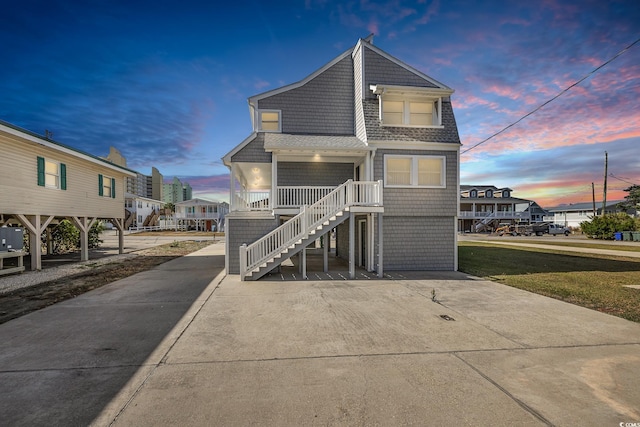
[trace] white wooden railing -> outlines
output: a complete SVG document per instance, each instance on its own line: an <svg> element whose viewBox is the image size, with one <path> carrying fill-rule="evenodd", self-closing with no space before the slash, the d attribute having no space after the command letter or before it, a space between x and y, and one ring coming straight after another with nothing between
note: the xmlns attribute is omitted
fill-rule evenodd
<svg viewBox="0 0 640 427"><path fill-rule="evenodd" d="M478 218L478 219L490 217L493 218L529 218L529 213L520 211L499 211L495 212L467 211L460 211L459 218Z"/></svg>
<svg viewBox="0 0 640 427"><path fill-rule="evenodd" d="M309 205L313 204L328 194L336 188L335 186L314 187L306 186L277 186L276 207L281 208L295 207L298 208L305 205Z"/></svg>
<svg viewBox="0 0 640 427"><path fill-rule="evenodd" d="M202 212L189 213L187 212L176 212L174 216L178 219L218 219L221 215L217 213L209 212L204 213Z"/></svg>
<svg viewBox="0 0 640 427"><path fill-rule="evenodd" d="M234 196L231 206L233 211L250 211L271 210L271 192L267 190L265 191L236 191L233 196Z"/></svg>
<svg viewBox="0 0 640 427"><path fill-rule="evenodd" d="M271 232L249 245L241 245L240 250L240 273L242 278L259 266L269 261L295 243L309 236L310 232L325 223L349 206L382 206L382 181L370 182L349 180L332 191L310 206L302 206L300 213Z"/></svg>

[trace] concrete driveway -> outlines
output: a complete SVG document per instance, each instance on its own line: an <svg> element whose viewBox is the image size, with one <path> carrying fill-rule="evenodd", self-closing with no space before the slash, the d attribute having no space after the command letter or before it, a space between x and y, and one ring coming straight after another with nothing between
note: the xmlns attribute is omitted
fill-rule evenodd
<svg viewBox="0 0 640 427"><path fill-rule="evenodd" d="M621 423L640 423L640 325L632 322L459 273L394 273L394 279L342 281L240 282L238 276L224 276L217 268L222 245L213 245L193 255L168 263L153 272L144 273L0 326L3 351L0 360L0 381L6 391L0 403L0 418L12 425L208 425L505 425L617 426ZM183 289L191 274L200 277L187 291Z"/></svg>

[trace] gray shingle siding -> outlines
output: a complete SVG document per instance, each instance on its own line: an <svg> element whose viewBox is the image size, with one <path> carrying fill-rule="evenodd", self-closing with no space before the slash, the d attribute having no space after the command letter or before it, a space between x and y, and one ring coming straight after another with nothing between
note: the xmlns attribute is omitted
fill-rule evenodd
<svg viewBox="0 0 640 427"><path fill-rule="evenodd" d="M383 220L384 246L383 266L385 271L402 270L443 270L450 271L455 269L455 225L452 217L396 216L394 217L387 216L386 212Z"/></svg>
<svg viewBox="0 0 640 427"><path fill-rule="evenodd" d="M389 60L375 52L365 46L364 49L365 79L364 84L368 98L376 98L369 90L369 85L376 84L399 85L405 86L439 87L401 66Z"/></svg>
<svg viewBox="0 0 640 427"><path fill-rule="evenodd" d="M383 197L385 209L384 217L391 216L456 216L458 211L457 169L457 153L453 151L415 150L397 150L379 149L374 160L374 180L384 180L384 156L389 154L402 155L423 155L446 156L446 188L442 189L438 188L393 188L385 187L383 191Z"/></svg>
<svg viewBox="0 0 640 427"><path fill-rule="evenodd" d="M354 166L350 163L331 163L309 162L278 162L278 169L277 184L281 186L338 186L354 176Z"/></svg>
<svg viewBox="0 0 640 427"><path fill-rule="evenodd" d="M240 274L239 249L242 244L249 244L254 242L277 227L277 223L275 218L271 219L234 219L227 216L226 235L228 242L229 252L227 256L229 260L229 269L228 274Z"/></svg>
<svg viewBox="0 0 640 427"><path fill-rule="evenodd" d="M272 159L271 153L266 152L264 148L264 134L260 133L256 135L254 140L250 142L230 158L232 162L266 163L271 163Z"/></svg>
<svg viewBox="0 0 640 427"><path fill-rule="evenodd" d="M297 134L354 135L354 102L353 95L354 91L353 68L351 56L347 55L346 57L302 86L259 100L258 109L274 109L281 110L282 128L283 133Z"/></svg>

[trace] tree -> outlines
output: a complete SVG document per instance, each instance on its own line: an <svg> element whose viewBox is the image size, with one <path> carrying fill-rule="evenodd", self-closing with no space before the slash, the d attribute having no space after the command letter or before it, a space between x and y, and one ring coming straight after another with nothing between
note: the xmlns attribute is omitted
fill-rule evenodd
<svg viewBox="0 0 640 427"><path fill-rule="evenodd" d="M175 212L175 207L174 203L169 202L164 205L164 209L167 209L171 211L172 213Z"/></svg>
<svg viewBox="0 0 640 427"><path fill-rule="evenodd" d="M635 230L636 226L634 218L630 217L628 214L619 212L619 213L608 214L594 217L589 221L582 222L580 225L582 232L590 238L612 240L616 232Z"/></svg>
<svg viewBox="0 0 640 427"><path fill-rule="evenodd" d="M640 206L640 185L635 185L635 184L623 190L629 193L625 198L625 201L618 204L618 206L626 211L633 209L638 209L638 206Z"/></svg>

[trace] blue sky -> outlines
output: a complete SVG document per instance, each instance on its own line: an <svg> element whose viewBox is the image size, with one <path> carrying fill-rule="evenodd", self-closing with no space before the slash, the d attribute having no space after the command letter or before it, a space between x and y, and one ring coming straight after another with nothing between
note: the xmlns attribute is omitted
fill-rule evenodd
<svg viewBox="0 0 640 427"><path fill-rule="evenodd" d="M0 69L0 119L43 135L49 129L56 141L104 157L113 145L127 158L129 167L149 175L153 165L169 180L174 176L193 185L196 196L226 200L229 186L228 172L219 159L252 132L246 98L302 79L373 32L376 46L456 90L452 98L464 151L518 119L595 69L640 38L640 3L636 0L612 1L574 1L544 0L536 2L494 1L333 1L327 0L214 2L136 1L25 1L4 5L0 21L0 42L3 60ZM515 196L535 199L544 206L591 200L591 183L595 181L598 200L603 192L604 152L609 153L609 200L623 197L629 182L640 183L640 42L583 82L501 135L462 155L461 183L511 187Z"/></svg>

